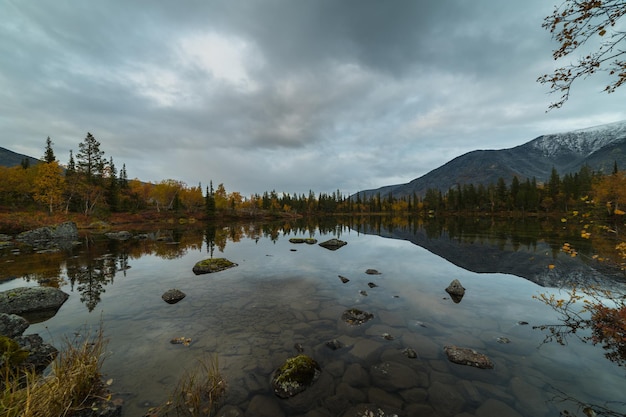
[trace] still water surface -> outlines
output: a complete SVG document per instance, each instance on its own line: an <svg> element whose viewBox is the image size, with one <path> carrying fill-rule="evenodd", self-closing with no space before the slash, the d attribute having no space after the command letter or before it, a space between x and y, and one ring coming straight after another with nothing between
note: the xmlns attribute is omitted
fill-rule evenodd
<svg viewBox="0 0 626 417"><path fill-rule="evenodd" d="M228 237L214 246L213 232L185 240L185 234L175 235L173 241L112 242L89 239L61 264L62 289L71 296L54 317L27 329L55 345L86 326L97 327L102 321L110 352L103 366L107 378L113 378L112 390L124 399L123 417L143 416L149 408L162 403L183 373L208 354L216 354L229 388L221 415L330 416L353 416L365 406L401 416L558 416L563 410L582 416L581 404L594 404L624 414L625 370L605 358L602 349L570 337L567 346L543 342L546 335L532 326L557 322L558 318L550 308L532 298L540 293L559 293L558 288L546 288L513 274L471 272L409 241L362 233L347 227L302 230L276 229L268 234L249 224L242 234L239 226L217 230ZM273 395L269 382L273 371L287 358L296 355L296 342L322 366L322 376L309 391L285 401ZM445 345L468 347L490 356L496 367L491 371L449 363L442 349ZM227 258L239 266L219 273L195 276L191 269L196 262L210 256ZM352 328L341 321L342 311L355 307L374 314L373 321ZM334 252L315 245L289 243L291 237L314 237L320 242L336 237L348 243ZM453 279L460 280L467 293L459 304L452 301L444 290ZM175 287L188 295L173 306L161 300L162 293ZM37 280L18 278L0 283L0 290L26 285L37 285ZM170 344L170 340L179 336L193 339L189 346ZM326 341L337 339L345 346L337 350L328 349ZM413 360L402 353L409 346L419 355ZM526 249L546 256L545 249L534 245ZM381 275L367 275L366 269L377 269ZM17 259L4 258L5 262L22 262ZM343 284L338 275L351 280Z"/></svg>

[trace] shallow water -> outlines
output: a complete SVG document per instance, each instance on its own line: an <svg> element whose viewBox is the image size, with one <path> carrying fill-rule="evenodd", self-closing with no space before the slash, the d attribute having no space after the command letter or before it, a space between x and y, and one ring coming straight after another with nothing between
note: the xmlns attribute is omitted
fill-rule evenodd
<svg viewBox="0 0 626 417"><path fill-rule="evenodd" d="M214 256L227 258L239 266L219 273L195 276L191 270L194 263L209 256L206 243L187 246L173 257L156 251L124 257L130 268L116 271L106 284L91 281L69 284L68 262L62 270L68 283L60 287L71 295L53 319L31 326L26 333L37 333L54 345L85 327L96 327L102 321L110 352L103 367L107 378L113 378L112 390L124 400L123 417L140 416L164 401L182 374L208 354L216 354L229 387L221 415L352 416L365 406L401 416L555 416L564 410L582 415L579 404L601 405L625 414L623 403L625 382L625 370L604 358L602 349L570 337L568 346L542 342L546 335L532 326L559 321L553 310L532 298L542 292L556 292L519 277L500 273L475 273L461 268L413 243L342 229L342 233L293 233L275 238L259 234L228 241L222 251L215 249ZM287 358L297 354L293 344L298 343L322 366L322 376L309 390L289 400L281 400L271 392L270 375ZM490 371L449 363L442 349L445 345L467 346L491 357L496 367ZM312 236L320 242L337 236L349 244L334 252L315 245L289 243L289 238ZM340 320L343 310L356 307L374 314L374 319L361 326L349 326ZM460 304L452 301L444 290L452 279L459 279L467 291ZM162 293L174 287L188 294L180 303L169 305L161 299ZM0 284L0 290L37 283L16 279ZM170 344L171 338L184 337L193 339L189 346ZM325 343L337 338L345 347L332 351ZM402 353L409 346L419 355L413 360ZM365 274L368 268L378 269L380 275ZM507 338L511 343L499 343L497 338ZM351 280L343 284L338 274ZM89 293L89 286L100 287ZM381 337L386 332L393 340Z"/></svg>

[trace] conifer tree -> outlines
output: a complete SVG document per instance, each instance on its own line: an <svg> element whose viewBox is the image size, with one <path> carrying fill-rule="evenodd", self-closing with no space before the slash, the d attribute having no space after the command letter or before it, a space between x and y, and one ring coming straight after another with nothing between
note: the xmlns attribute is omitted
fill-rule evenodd
<svg viewBox="0 0 626 417"><path fill-rule="evenodd" d="M207 216L211 216L210 217L214 216L216 211L215 202L214 190L213 189L212 180L210 181L210 185L211 186L207 187L205 199L205 208Z"/></svg>
<svg viewBox="0 0 626 417"><path fill-rule="evenodd" d="M72 150L70 150L69 160L68 163L66 171L66 176L75 174L76 170L75 160L74 159Z"/></svg>
<svg viewBox="0 0 626 417"><path fill-rule="evenodd" d="M117 171L111 156L108 165L107 191L107 202L111 211L117 211L119 207L119 184L117 176Z"/></svg>
<svg viewBox="0 0 626 417"><path fill-rule="evenodd" d="M54 154L53 148L52 147L53 143L50 138L49 135L46 140L46 146L44 155L43 160L46 163L50 163L56 161L56 157Z"/></svg>
<svg viewBox="0 0 626 417"><path fill-rule="evenodd" d="M88 132L86 137L79 145L79 151L76 156L78 171L86 175L87 182L98 182L102 177L106 163L104 157L104 151L100 150L100 143L96 140L92 134Z"/></svg>

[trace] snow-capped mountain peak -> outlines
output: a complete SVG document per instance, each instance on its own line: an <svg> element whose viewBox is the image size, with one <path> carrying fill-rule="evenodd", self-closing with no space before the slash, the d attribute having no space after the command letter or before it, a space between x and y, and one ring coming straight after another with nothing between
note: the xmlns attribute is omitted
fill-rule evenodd
<svg viewBox="0 0 626 417"><path fill-rule="evenodd" d="M548 157L552 157L558 154L569 153L573 153L583 156L587 156L608 145L626 140L626 120L607 124L581 129L568 132L544 135L531 142L532 146L541 151L544 156Z"/></svg>

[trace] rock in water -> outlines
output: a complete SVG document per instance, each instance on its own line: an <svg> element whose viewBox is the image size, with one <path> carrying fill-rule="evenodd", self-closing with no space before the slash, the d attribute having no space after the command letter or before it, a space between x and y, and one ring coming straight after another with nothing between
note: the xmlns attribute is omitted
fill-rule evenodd
<svg viewBox="0 0 626 417"><path fill-rule="evenodd" d="M331 239L329 240L318 244L321 246L325 248L333 251L338 249L348 244L347 243L347 242L337 239Z"/></svg>
<svg viewBox="0 0 626 417"><path fill-rule="evenodd" d="M167 291L162 295L162 299L169 304L174 304L178 302L183 299L186 295L185 293L177 289L171 289Z"/></svg>
<svg viewBox="0 0 626 417"><path fill-rule="evenodd" d="M292 397L305 390L315 382L319 377L321 370L316 361L306 355L302 354L297 356L289 358L274 372L271 383L275 395L283 399Z"/></svg>
<svg viewBox="0 0 626 417"><path fill-rule="evenodd" d="M5 336L11 338L22 335L24 331L28 328L30 324L27 320L20 316L13 314L0 313L0 336Z"/></svg>
<svg viewBox="0 0 626 417"><path fill-rule="evenodd" d="M193 268L193 272L197 275L217 272L234 267L239 265L224 258L211 258L200 261L195 264Z"/></svg>
<svg viewBox="0 0 626 417"><path fill-rule="evenodd" d="M10 314L24 315L25 314L51 311L54 314L67 299L69 295L59 289L51 287L20 287L0 292L0 312Z"/></svg>
<svg viewBox="0 0 626 417"><path fill-rule="evenodd" d="M356 308L352 308L345 311L342 315L342 320L350 325L360 325L372 319L374 316L373 314L360 310Z"/></svg>
<svg viewBox="0 0 626 417"><path fill-rule="evenodd" d="M76 224L73 222L66 222L55 226L49 226L35 229L20 233L16 238L16 241L32 246L40 248L61 247L72 247L71 242L78 239L78 230Z"/></svg>
<svg viewBox="0 0 626 417"><path fill-rule="evenodd" d="M459 303L463 297L465 293L465 288L463 287L458 279L454 279L449 285L446 289L446 292L450 295L452 299L455 303Z"/></svg>
<svg viewBox="0 0 626 417"><path fill-rule="evenodd" d="M482 369L490 369L494 368L493 362L485 355L469 348L464 348L450 345L444 347L444 351L450 361L454 363L476 367Z"/></svg>

